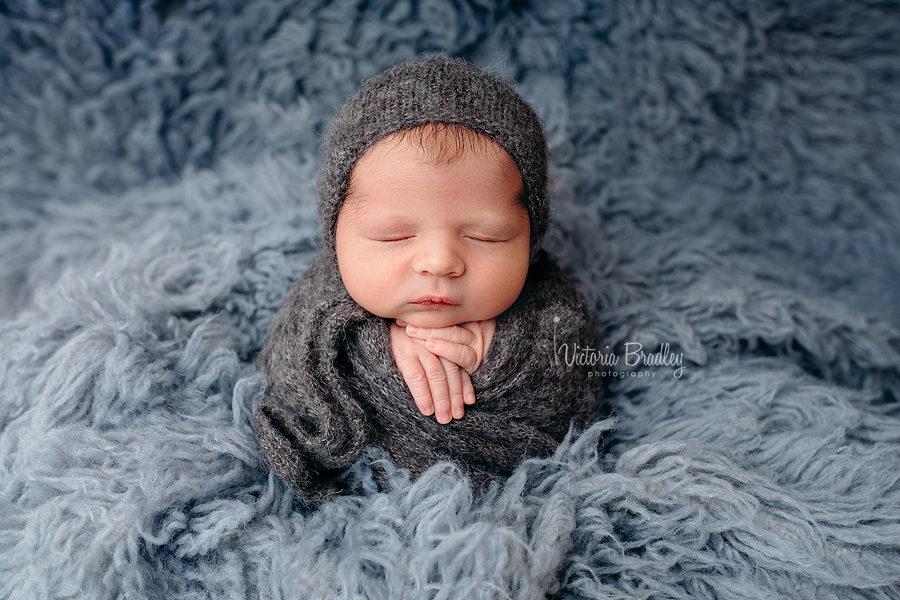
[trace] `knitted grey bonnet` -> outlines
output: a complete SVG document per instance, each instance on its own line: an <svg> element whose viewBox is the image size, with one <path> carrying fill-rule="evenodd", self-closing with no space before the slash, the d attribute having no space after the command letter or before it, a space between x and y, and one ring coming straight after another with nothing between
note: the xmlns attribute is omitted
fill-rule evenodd
<svg viewBox="0 0 900 600"><path fill-rule="evenodd" d="M443 56L434 56L401 63L367 80L342 108L332 123L323 147L324 161L318 184L319 211L325 251L334 257L336 221L348 189L352 169L358 159L377 142L395 132L432 123L458 125L488 136L509 154L517 166L523 182L523 199L530 218L531 232L531 261L536 259L549 219L547 195L547 146L542 126L535 112L506 81L460 59Z"/></svg>

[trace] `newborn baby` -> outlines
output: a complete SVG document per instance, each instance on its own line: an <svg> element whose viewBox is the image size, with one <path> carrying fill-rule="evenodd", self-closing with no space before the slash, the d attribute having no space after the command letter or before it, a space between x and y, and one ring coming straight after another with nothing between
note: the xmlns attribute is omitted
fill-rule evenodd
<svg viewBox="0 0 900 600"><path fill-rule="evenodd" d="M400 64L367 81L339 112L326 138L319 194L323 249L308 271L293 287L273 322L258 363L268 377L267 392L254 417L257 437L267 462L305 501L318 502L353 485L340 475L371 445L384 448L395 463L417 475L439 460L454 460L478 486L490 478L506 477L523 458L550 454L572 425L583 427L599 416L598 384L587 368L569 367L559 354L563 346L600 347L591 312L572 283L540 246L548 222L546 144L541 124L532 110L506 82L458 59L435 57Z"/></svg>
<svg viewBox="0 0 900 600"><path fill-rule="evenodd" d="M507 153L488 137L457 125L429 124L392 134L375 144L353 167L350 186L337 221L335 238L338 267L344 285L352 299L374 315L397 320L390 328L393 355L423 415L435 414L440 424L464 416L463 404L474 404L475 396L468 373L476 371L496 329L493 319L511 306L521 292L528 271L530 251L530 220L521 198L523 187L517 167Z"/></svg>

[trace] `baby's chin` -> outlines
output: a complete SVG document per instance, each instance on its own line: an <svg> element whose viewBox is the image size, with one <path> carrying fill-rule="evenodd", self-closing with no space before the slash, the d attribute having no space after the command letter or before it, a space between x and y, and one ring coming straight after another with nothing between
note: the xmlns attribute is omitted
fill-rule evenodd
<svg viewBox="0 0 900 600"><path fill-rule="evenodd" d="M480 321L493 318L497 315L483 315L475 313L458 313L454 311L450 311L434 310L435 311L423 311L410 314L399 315L391 318L401 320L416 327L427 328L439 328L448 327L474 321Z"/></svg>

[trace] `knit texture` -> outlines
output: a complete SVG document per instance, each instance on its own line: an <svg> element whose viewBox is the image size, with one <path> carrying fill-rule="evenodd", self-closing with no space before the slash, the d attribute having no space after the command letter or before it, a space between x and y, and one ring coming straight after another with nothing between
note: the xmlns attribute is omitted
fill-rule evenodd
<svg viewBox="0 0 900 600"><path fill-rule="evenodd" d="M373 445L386 450L393 463L417 476L440 461L453 461L468 475L476 489L491 479L504 479L526 458L550 455L573 426L579 430L598 419L600 380L589 367L573 365L575 347L599 348L595 319L575 286L545 252L531 265L524 289L514 305L497 318L496 334L479 369L471 375L478 402L466 408L465 418L443 425L419 412L391 354L387 321L364 311L350 297L322 254L291 291L277 315L258 362L269 379L264 398L255 414L255 430L265 459L302 499L318 503L342 489L353 489L353 481L335 480Z"/></svg>
<svg viewBox="0 0 900 600"><path fill-rule="evenodd" d="M0 599L165 599L644 600L880 600L900 598L900 139L900 8L884 0L622 0L616 1L156 0L0 1ZM321 251L316 186L322 136L342 103L368 78L400 62L440 50L509 77L542 119L549 147L554 213L543 242L594 309L605 353L618 356L618 365L595 365L614 416L565 439L550 456L527 459L505 480L476 489L454 463L441 462L414 478L378 450L367 451L350 469L354 489L311 510L263 461L252 425L266 382L255 363L280 305ZM672 366L626 366L625 343L684 356L680 379Z"/></svg>
<svg viewBox="0 0 900 600"><path fill-rule="evenodd" d="M524 188L523 198L531 223L531 260L536 260L548 223L549 211L547 199L547 146L540 119L505 79L457 58L435 56L409 61L392 67L365 82L360 89L342 108L331 126L323 148L324 162L319 182L319 197L324 251L333 253L337 218L346 195L351 172L355 163L369 148L389 134L431 123L442 123L462 126L487 136L501 146L512 158L519 170Z"/></svg>

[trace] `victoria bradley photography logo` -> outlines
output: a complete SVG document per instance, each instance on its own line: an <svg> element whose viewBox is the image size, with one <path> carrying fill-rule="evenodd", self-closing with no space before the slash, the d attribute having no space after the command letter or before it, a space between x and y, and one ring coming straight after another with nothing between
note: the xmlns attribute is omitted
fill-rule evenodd
<svg viewBox="0 0 900 600"><path fill-rule="evenodd" d="M554 317L554 352L550 354L555 366L564 364L568 367L583 367L590 368L589 377L625 378L630 377L656 377L657 369L640 370L639 367L673 367L672 376L679 380L684 373L683 353L670 352L670 344L664 343L654 352L645 352L643 344L636 342L625 342L624 353L609 352L609 345L606 352L587 346L581 346L577 344L558 343L556 335L556 326L561 318ZM621 366L619 361L624 357Z"/></svg>

